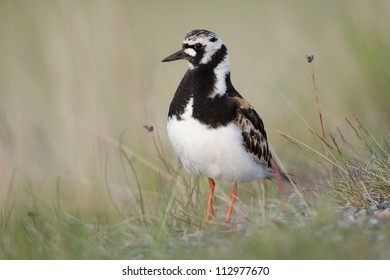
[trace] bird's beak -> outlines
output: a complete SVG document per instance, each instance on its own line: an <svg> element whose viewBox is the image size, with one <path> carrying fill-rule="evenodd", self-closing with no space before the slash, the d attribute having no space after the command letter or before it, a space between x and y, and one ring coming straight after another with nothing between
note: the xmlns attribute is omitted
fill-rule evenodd
<svg viewBox="0 0 390 280"><path fill-rule="evenodd" d="M182 49L178 51L169 56L162 60L162 62L167 62L183 59L185 58L185 53L183 49Z"/></svg>

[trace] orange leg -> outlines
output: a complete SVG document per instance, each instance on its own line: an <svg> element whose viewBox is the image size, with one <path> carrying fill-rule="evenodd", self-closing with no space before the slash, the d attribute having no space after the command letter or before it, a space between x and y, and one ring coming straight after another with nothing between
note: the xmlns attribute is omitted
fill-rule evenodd
<svg viewBox="0 0 390 280"><path fill-rule="evenodd" d="M210 190L208 198L208 206L206 220L209 221L214 219L214 213L213 202L213 198L215 186L215 182L212 178L208 178L209 184L209 188Z"/></svg>
<svg viewBox="0 0 390 280"><path fill-rule="evenodd" d="M231 223L231 218L233 211L233 205L236 200L237 196L237 185L235 184L233 184L232 189L230 196L230 202L228 210L225 221L227 225Z"/></svg>

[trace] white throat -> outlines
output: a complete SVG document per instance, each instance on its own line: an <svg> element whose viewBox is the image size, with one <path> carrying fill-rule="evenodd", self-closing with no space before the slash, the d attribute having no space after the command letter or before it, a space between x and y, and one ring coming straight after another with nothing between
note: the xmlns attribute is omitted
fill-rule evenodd
<svg viewBox="0 0 390 280"><path fill-rule="evenodd" d="M215 78L216 76L216 81L214 86L214 90L210 97L214 98L217 95L221 95L225 94L227 89L226 78L230 72L230 67L228 59L228 54L226 54L224 58L217 66L214 70Z"/></svg>

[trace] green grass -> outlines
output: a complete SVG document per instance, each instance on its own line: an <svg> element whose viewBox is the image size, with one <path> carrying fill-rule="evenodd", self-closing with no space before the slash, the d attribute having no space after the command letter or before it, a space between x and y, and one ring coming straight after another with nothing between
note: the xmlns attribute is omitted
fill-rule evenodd
<svg viewBox="0 0 390 280"><path fill-rule="evenodd" d="M388 2L363 3L331 1L320 3L309 1L271 3L259 1L243 5L228 3L211 2L155 4L153 9L143 1L50 1L1 1L0 9L0 259L390 259L390 219L373 215L358 216L352 213L390 199L389 110L390 73L388 67L390 41L387 28L390 24ZM204 223L208 188L206 178L190 178L180 165L168 142L165 130L165 119L170 100L186 66L181 64L162 65L160 60L180 47L180 39L190 30L197 27L209 28L221 36L230 51L233 83L263 117L273 151L285 169L294 175L295 185L286 185L287 202L282 206L274 181L259 181L239 186L232 226L226 226L223 219L228 205L229 184L217 184L215 197L216 221ZM306 54L315 54L314 64L307 64ZM317 119L318 104L324 121ZM154 131L147 131L143 125L153 125ZM315 70L315 89L311 74Z"/></svg>
<svg viewBox="0 0 390 280"><path fill-rule="evenodd" d="M321 171L325 174L317 183L317 191L310 188L303 182L287 189L289 198L284 207L278 198L275 184L267 181L255 183L241 188L239 200L236 205L232 226L225 226L223 216L228 204L227 194L219 189L216 196L217 217L213 222L205 223L206 195L203 180L191 180L182 170L169 166L169 162L163 162L168 175L160 176L153 194L145 194L142 183L136 180L139 186L129 185L134 198L121 207L114 201L108 184L93 204L73 207L79 203L61 193L67 188L59 179L56 186L56 196L51 199L37 195L31 186L26 188L30 195L11 201L1 214L1 258L12 259L183 259L374 259L389 258L390 218L379 219L379 224L371 223L369 218L357 223L350 221L346 210L337 210L346 205L365 207L378 203L380 198L389 199L389 178L390 170L388 146L381 146L364 127L357 128L351 124L351 128L364 146L356 148L345 143L346 149L335 142L327 147L328 156L323 155ZM124 158L123 171L137 176L137 158L131 159L123 146L121 152ZM166 160L152 131L158 158ZM346 155L347 151L353 155L354 164ZM297 178L297 182L308 178Z"/></svg>

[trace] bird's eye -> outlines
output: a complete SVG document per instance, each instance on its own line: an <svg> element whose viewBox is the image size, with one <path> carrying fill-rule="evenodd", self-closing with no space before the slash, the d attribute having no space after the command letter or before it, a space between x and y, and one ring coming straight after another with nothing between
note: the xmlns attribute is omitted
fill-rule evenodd
<svg viewBox="0 0 390 280"><path fill-rule="evenodd" d="M200 49L204 46L200 43L197 43L195 46L195 49Z"/></svg>

